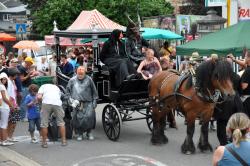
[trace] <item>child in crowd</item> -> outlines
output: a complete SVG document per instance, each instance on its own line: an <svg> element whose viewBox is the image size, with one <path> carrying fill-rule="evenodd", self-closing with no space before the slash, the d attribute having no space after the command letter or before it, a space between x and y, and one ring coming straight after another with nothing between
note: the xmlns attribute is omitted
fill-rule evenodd
<svg viewBox="0 0 250 166"><path fill-rule="evenodd" d="M31 84L28 89L29 90L29 94L27 95L25 99L25 103L27 106L29 126L29 130L31 137L31 143L36 143L38 142L34 135L35 127L35 125L37 129L40 133L40 122L41 122L40 118L40 114L38 104L38 102L36 98L36 95L38 91L38 86L34 84Z"/></svg>

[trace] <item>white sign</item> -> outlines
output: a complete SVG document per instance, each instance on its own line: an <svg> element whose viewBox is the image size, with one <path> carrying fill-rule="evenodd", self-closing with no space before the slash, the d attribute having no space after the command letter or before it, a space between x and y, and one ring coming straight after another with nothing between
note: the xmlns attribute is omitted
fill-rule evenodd
<svg viewBox="0 0 250 166"><path fill-rule="evenodd" d="M227 0L205 0L205 5L206 7L221 6L225 6L227 2Z"/></svg>
<svg viewBox="0 0 250 166"><path fill-rule="evenodd" d="M239 6L238 17L240 21L250 20L250 1L248 0L239 0L238 3L239 3L238 6Z"/></svg>

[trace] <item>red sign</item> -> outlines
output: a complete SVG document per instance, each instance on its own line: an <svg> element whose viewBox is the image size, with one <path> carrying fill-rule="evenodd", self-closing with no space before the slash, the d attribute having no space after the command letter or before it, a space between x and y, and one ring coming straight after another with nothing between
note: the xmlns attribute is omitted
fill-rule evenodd
<svg viewBox="0 0 250 166"><path fill-rule="evenodd" d="M0 43L0 54L5 54L6 50L6 48L2 45Z"/></svg>
<svg viewBox="0 0 250 166"><path fill-rule="evenodd" d="M250 20L250 9L248 9L240 8L239 11L239 18L249 18Z"/></svg>
<svg viewBox="0 0 250 166"><path fill-rule="evenodd" d="M250 20L250 1L248 0L238 0L239 9L238 10L238 17L240 21L249 20Z"/></svg>

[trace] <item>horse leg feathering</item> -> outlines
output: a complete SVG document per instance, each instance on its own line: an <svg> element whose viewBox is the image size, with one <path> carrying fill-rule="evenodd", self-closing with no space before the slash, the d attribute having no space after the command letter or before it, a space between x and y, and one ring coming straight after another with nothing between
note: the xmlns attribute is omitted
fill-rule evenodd
<svg viewBox="0 0 250 166"><path fill-rule="evenodd" d="M198 147L201 151L202 152L209 150L212 152L212 147L208 141L208 130L209 122L203 122L201 128L201 133L198 145Z"/></svg>
<svg viewBox="0 0 250 166"><path fill-rule="evenodd" d="M187 154L187 155L195 153L195 149L196 151L195 146L193 140L193 136L195 129L195 123L188 123L187 126L187 135L184 142L181 147L181 149L182 153Z"/></svg>

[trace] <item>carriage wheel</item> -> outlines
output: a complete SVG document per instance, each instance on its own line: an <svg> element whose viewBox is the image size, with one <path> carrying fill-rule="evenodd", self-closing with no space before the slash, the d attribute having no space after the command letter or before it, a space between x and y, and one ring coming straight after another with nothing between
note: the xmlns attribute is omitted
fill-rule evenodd
<svg viewBox="0 0 250 166"><path fill-rule="evenodd" d="M146 118L146 122L148 127L151 132L153 131L153 126L152 113L152 108L147 108L146 113L147 114Z"/></svg>
<svg viewBox="0 0 250 166"><path fill-rule="evenodd" d="M119 138L121 127L122 122L121 117L119 112L116 108L116 107L110 104L109 104L104 107L102 115L102 121L104 130L107 136L110 140L115 141Z"/></svg>

